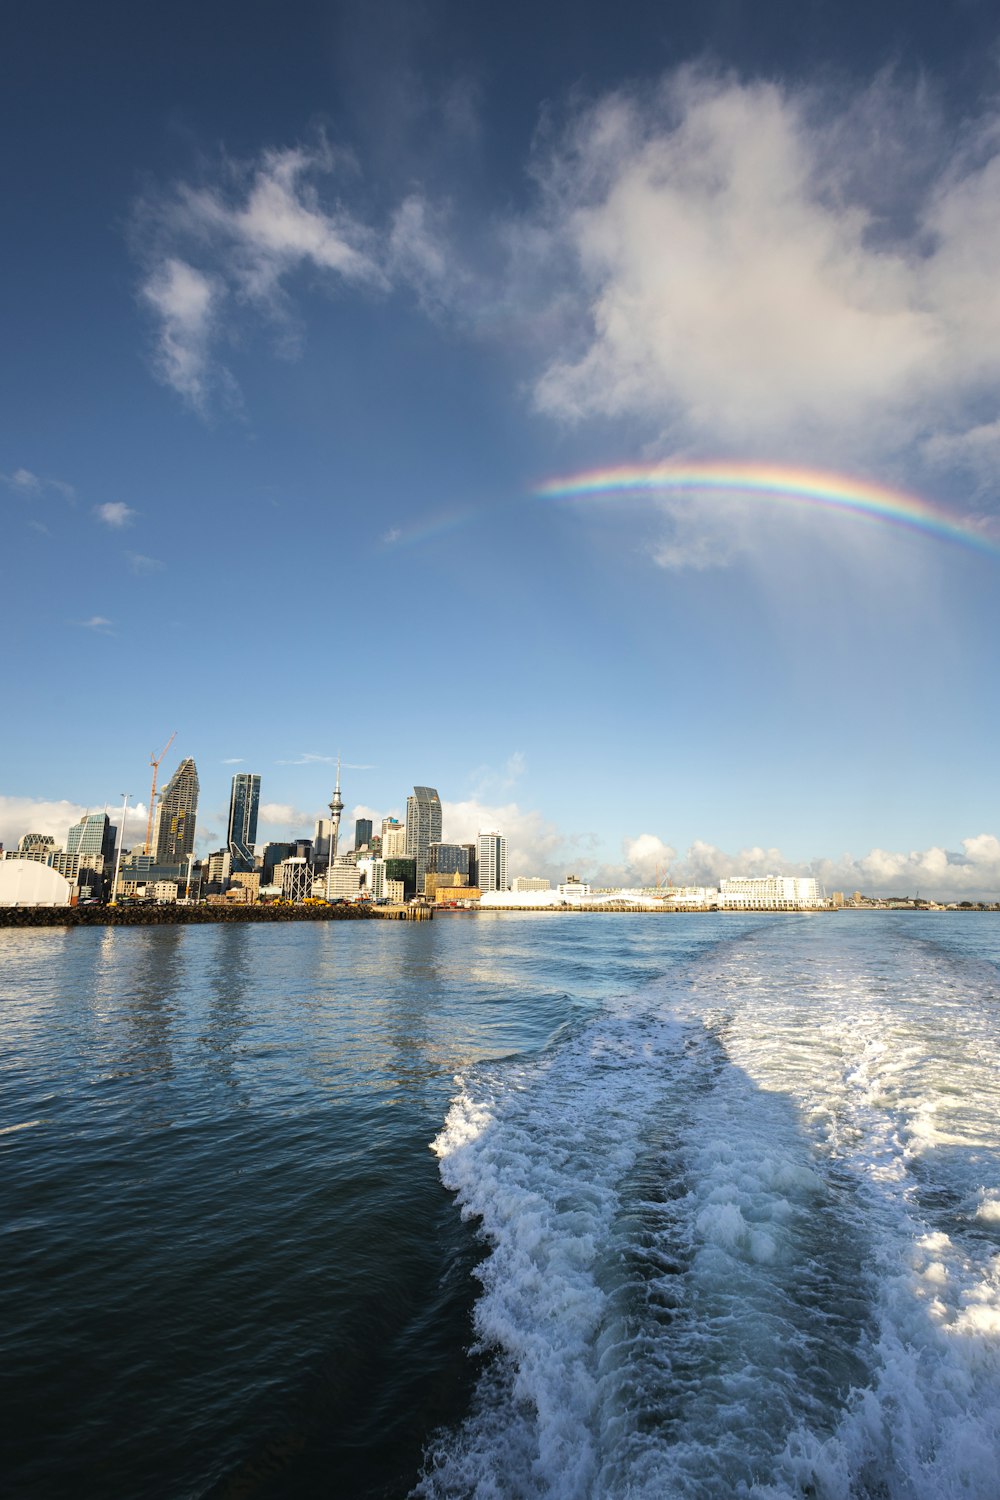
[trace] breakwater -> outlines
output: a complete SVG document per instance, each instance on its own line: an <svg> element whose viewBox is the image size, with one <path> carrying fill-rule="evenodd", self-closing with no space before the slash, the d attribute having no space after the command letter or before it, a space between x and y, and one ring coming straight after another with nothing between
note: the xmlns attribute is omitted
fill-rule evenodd
<svg viewBox="0 0 1000 1500"><path fill-rule="evenodd" d="M359 905L317 906L294 905L282 906L261 906L181 905L164 903L115 906L46 906L0 907L0 928L103 926L189 925L258 922L299 922L341 920L362 920L395 913L389 908L374 909Z"/></svg>

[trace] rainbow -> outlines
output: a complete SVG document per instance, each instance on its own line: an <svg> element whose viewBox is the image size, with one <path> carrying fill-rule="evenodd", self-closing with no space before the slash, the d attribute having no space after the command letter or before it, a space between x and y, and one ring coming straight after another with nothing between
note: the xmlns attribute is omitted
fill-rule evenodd
<svg viewBox="0 0 1000 1500"><path fill-rule="evenodd" d="M866 521L896 525L994 556L1000 556L1000 546L975 524L911 494L837 473L749 462L669 462L650 465L599 469L546 481L534 488L536 498L559 500L637 493L692 493L714 491L755 497L777 506L804 507L846 514Z"/></svg>

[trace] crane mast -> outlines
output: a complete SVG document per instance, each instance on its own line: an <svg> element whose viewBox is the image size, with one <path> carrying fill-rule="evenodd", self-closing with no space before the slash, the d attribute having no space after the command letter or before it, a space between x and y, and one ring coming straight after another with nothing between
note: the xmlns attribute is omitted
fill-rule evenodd
<svg viewBox="0 0 1000 1500"><path fill-rule="evenodd" d="M158 757L151 754L150 761L153 771L148 813L146 837L144 847L144 853L148 856L151 852L151 843L158 769L176 735L174 730Z"/></svg>

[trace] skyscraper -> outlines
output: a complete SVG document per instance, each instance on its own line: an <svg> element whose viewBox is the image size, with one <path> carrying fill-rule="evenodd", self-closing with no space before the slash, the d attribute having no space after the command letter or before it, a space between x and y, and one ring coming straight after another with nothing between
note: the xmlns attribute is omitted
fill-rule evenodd
<svg viewBox="0 0 1000 1500"><path fill-rule="evenodd" d="M194 847L199 781L193 758L186 758L181 763L161 795L156 814L154 847L156 866L184 866Z"/></svg>
<svg viewBox="0 0 1000 1500"><path fill-rule="evenodd" d="M239 773L233 776L227 842L232 861L232 872L237 873L251 872L254 868L254 846L256 839L260 789L260 776L255 774Z"/></svg>
<svg viewBox="0 0 1000 1500"><path fill-rule="evenodd" d="M480 831L478 838L478 887L484 892L492 890L506 890L508 886L507 859L507 838L497 831Z"/></svg>
<svg viewBox="0 0 1000 1500"><path fill-rule="evenodd" d="M413 793L407 800L406 835L406 855L416 861L416 886L419 893L424 890L428 845L441 840L442 826L442 812L440 800L437 790L426 786L415 786Z"/></svg>
<svg viewBox="0 0 1000 1500"><path fill-rule="evenodd" d="M354 847L358 849L370 844L373 831L373 823L371 819L360 818L356 820Z"/></svg>
<svg viewBox="0 0 1000 1500"><path fill-rule="evenodd" d="M116 845L116 831L106 812L85 815L80 822L70 827L67 837L66 854L75 856L101 857L108 868L113 864Z"/></svg>

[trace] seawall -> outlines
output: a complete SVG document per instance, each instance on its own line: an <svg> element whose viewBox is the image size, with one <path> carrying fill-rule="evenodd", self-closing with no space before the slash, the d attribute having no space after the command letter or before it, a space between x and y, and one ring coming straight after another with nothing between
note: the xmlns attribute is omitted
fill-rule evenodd
<svg viewBox="0 0 1000 1500"><path fill-rule="evenodd" d="M337 906L234 906L199 905L185 906L170 903L161 905L142 904L119 906L16 906L0 907L0 928L108 926L191 925L257 922L297 922L343 920L367 920L380 914L378 910L348 904Z"/></svg>

